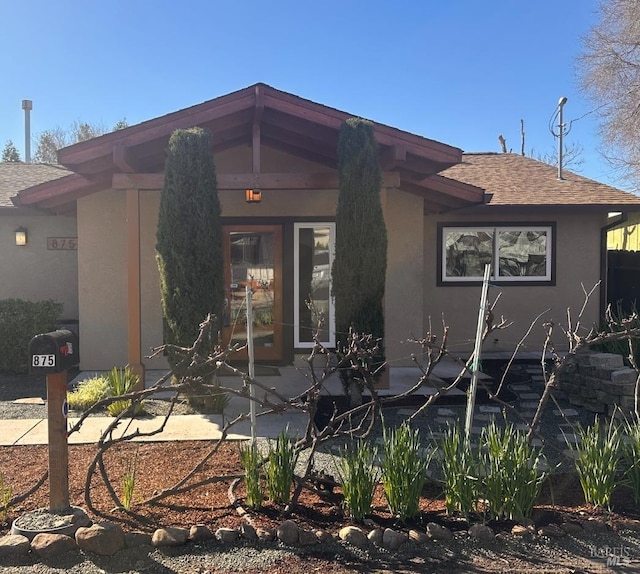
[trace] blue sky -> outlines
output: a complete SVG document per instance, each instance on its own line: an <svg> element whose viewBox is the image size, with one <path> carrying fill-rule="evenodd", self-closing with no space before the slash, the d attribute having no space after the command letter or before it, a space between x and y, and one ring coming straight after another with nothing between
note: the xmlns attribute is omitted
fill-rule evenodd
<svg viewBox="0 0 640 574"><path fill-rule="evenodd" d="M520 118L525 120L527 154L552 152L557 145L547 126L561 96L566 96L565 120L577 119L596 107L579 91L575 69L582 38L597 20L597 0L537 0L533 3L514 0L395 0L327 0L315 3L288 0L223 2L215 0L112 0L99 2L74 0L14 2L5 1L0 29L0 51L4 59L0 84L0 145L11 139L23 153L24 137L22 99L33 99L32 134L57 126L68 128L75 119L111 126L124 117L132 125L261 82L326 105L459 147L466 151L500 151L497 135L502 132L510 149L520 151ZM597 116L592 113L574 123L566 142L584 146L582 175L626 188L599 153Z"/></svg>

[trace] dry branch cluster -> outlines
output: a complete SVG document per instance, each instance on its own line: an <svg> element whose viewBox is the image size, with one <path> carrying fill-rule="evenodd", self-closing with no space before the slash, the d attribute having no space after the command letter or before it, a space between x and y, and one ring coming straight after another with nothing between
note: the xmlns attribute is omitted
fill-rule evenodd
<svg viewBox="0 0 640 574"><path fill-rule="evenodd" d="M135 511L125 508L114 487L105 462L105 453L119 444L145 436L161 435L180 397L198 388L211 387L216 374L225 372L238 376L242 382L239 388L221 384L218 379L212 392L239 396L255 402L257 417L293 411L306 413L306 430L293 446L296 456L305 450L309 456L302 476L298 477L292 499L285 513L296 505L303 488L312 481L314 453L323 442L338 437L352 439L367 438L384 404L418 394L425 385L437 386L431 376L435 367L446 357L452 357L447 347L449 328L443 323L441 336L436 335L431 328L422 338L410 340L420 350L412 357L419 372L415 385L400 395L380 395L376 383L379 372L373 369L378 352L378 342L370 335L350 331L346 343L333 352L321 345L317 339L306 360L308 365L303 372L309 382L306 391L296 396L288 397L233 366L231 361L239 346L225 349L218 347L209 353L205 342L211 340L210 334L214 321L210 316L201 324L197 340L188 348L166 345L153 350L153 355L171 353L177 366L161 378L151 387L122 396L103 400L83 414L68 434L77 432L91 412L103 408L113 400L131 399L131 407L112 420L99 439L94 457L88 468L85 485L85 504L95 515L102 514L92 505L91 491L96 475L103 482L116 507L135 519ZM499 394L504 382L504 377L495 392L485 388L490 398L528 425L528 439L535 437L544 410L549 401L555 401L553 392L570 359L583 349L613 341L626 341L629 347L629 363L639 372L633 352L633 342L639 338L638 317L617 319L609 312L604 329L591 329L586 335L579 319L593 290L584 292L585 302L576 321L572 322L571 313L567 311L567 326L560 329L570 351L564 355L557 352L552 339L558 327L551 322L544 323L547 335L541 361L545 377L545 389L532 421L524 420L513 406L501 400ZM323 429L316 426L315 419L325 382L340 369L349 370L354 380L371 395L370 401L351 405L344 413L334 409ZM140 504L154 504L171 495L204 485L202 480L195 482L193 478L217 452L234 426L251 417L248 409L222 426L220 437L186 475L173 485ZM130 418L139 403L160 393L171 395L169 408L152 431L142 432L135 426L135 418ZM460 367L459 375L450 383L437 388L435 394L424 396L424 400L407 419L412 422L440 397L457 387L470 370L474 357L466 361L458 360ZM497 329L507 328L510 324L503 319L496 322L494 315L497 298L485 312L484 339ZM45 483L45 474L29 492L15 495L9 505L16 504ZM217 476L206 479L204 483L234 479L238 476ZM545 314L541 313L530 326L527 335ZM547 357L553 357L552 369L548 367ZM512 364L522 339L507 367Z"/></svg>

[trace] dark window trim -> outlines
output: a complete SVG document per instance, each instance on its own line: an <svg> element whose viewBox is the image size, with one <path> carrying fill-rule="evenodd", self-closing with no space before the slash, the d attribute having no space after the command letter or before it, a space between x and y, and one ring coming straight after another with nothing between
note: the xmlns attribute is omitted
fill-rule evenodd
<svg viewBox="0 0 640 574"><path fill-rule="evenodd" d="M540 281L514 281L492 278L490 282L502 286L541 286L556 286L556 246L557 228L556 221L506 221L461 222L453 221L451 222L437 222L437 240L436 244L437 256L436 285L440 287L452 287L477 286L482 285L482 280L474 281L443 281L442 276L443 254L442 244L444 228L458 227L473 228L493 228L498 227L505 228L512 227L516 228L531 227L551 227L551 260L550 269L551 279Z"/></svg>

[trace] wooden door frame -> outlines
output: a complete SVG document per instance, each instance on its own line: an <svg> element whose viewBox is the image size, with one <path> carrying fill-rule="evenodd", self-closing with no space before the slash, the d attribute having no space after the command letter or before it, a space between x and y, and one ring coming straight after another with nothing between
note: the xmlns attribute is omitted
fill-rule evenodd
<svg viewBox="0 0 640 574"><path fill-rule="evenodd" d="M283 338L283 291L284 287L283 274L283 224L247 224L237 224L223 225L223 250L225 294L229 301L231 293L228 291L231 281L230 250L230 233L235 232L272 232L274 236L274 284L273 288L274 296L274 335L273 347L255 347L254 356L257 361L267 361L280 362L284 359ZM224 345L228 344L231 334L231 330L228 326L222 328L223 341ZM245 349L232 357L242 360L247 358L247 353Z"/></svg>

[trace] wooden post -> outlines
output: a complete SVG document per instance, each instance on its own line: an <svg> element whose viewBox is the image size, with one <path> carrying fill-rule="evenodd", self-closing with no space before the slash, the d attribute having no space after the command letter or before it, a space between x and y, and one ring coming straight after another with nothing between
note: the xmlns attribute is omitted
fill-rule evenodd
<svg viewBox="0 0 640 574"><path fill-rule="evenodd" d="M140 202L138 189L129 189L126 193L127 235L128 309L128 364L133 373L139 376L140 381L134 390L143 390L145 383L145 368L142 362L141 344L142 340L141 329L141 282L140 259Z"/></svg>
<svg viewBox="0 0 640 574"><path fill-rule="evenodd" d="M68 480L68 453L67 430L67 371L47 374L46 380L47 385L48 421L49 465L50 507L51 512L59 512L67 510L70 506Z"/></svg>

